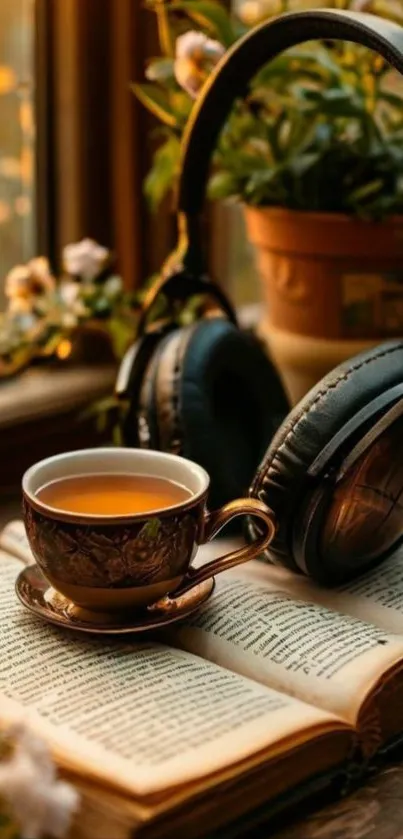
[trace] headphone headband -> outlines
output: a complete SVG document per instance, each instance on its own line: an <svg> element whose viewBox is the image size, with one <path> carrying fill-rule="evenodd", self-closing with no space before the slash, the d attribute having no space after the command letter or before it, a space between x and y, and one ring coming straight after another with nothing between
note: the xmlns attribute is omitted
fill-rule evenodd
<svg viewBox="0 0 403 839"><path fill-rule="evenodd" d="M289 48L314 39L346 40L371 48L403 74L403 28L394 23L370 14L331 10L313 10L303 12L287 13L254 29L233 46L220 61L206 83L192 111L183 139L181 172L178 194L178 209L182 228L186 230L188 241L188 255L193 263L195 251L200 253L200 244L194 239L198 235L195 220L200 214L204 203L210 160L220 132L235 100L245 93L249 84L257 72L270 61Z"/></svg>

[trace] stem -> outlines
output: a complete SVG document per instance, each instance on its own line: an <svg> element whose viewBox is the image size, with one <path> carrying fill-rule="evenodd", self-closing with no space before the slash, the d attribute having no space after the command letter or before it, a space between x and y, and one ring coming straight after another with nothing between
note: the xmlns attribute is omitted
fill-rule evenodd
<svg viewBox="0 0 403 839"><path fill-rule="evenodd" d="M169 19L165 2L165 0L158 0L156 7L156 11L157 19L159 40L162 52L168 57L174 57L174 48L172 36L169 24Z"/></svg>

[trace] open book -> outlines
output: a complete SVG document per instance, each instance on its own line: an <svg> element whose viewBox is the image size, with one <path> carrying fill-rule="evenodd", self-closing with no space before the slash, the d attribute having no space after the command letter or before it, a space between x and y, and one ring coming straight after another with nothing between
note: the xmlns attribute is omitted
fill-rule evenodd
<svg viewBox="0 0 403 839"><path fill-rule="evenodd" d="M230 835L310 793L331 787L341 791L351 771L368 764L378 752L396 741L403 731L403 553L359 581L331 593L285 571L255 561L218 577L214 596L197 614L151 640L88 637L47 626L25 611L14 594L14 582L23 562L32 562L21 522L12 522L0 536L0 723L4 725L23 716L48 739L59 767L81 792L81 808L73 833L74 839L126 839L130 836L164 837Z"/></svg>

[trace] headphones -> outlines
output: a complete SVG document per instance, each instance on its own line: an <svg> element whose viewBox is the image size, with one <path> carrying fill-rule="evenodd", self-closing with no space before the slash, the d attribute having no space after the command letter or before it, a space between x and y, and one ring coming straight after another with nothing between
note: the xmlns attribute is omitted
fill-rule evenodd
<svg viewBox="0 0 403 839"><path fill-rule="evenodd" d="M194 107L184 137L178 199L179 244L159 278L146 295L140 319L137 340L124 357L115 390L120 398L127 400L128 408L123 426L124 444L173 452L199 462L211 476L210 508L249 493L272 509L278 525L275 537L265 552L265 558L329 585L338 584L372 567L394 551L403 536L403 340L386 343L337 367L309 392L291 412L278 374L255 338L239 329L233 308L219 287L208 278L204 265L200 221L204 202L210 160L220 131L235 99L244 94L255 73L284 50L313 39L343 39L372 48L403 73L403 28L368 14L328 10L288 13L253 29L224 56L206 83ZM187 300L193 295L215 307L214 316L210 308L192 326L181 326L180 315ZM247 539L255 539L260 533L259 521L246 521Z"/></svg>

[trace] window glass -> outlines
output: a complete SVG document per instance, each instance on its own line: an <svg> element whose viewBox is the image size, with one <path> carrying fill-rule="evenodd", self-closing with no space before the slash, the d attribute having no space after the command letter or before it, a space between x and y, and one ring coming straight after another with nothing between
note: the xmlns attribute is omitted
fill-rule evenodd
<svg viewBox="0 0 403 839"><path fill-rule="evenodd" d="M7 271L14 265L31 257L35 248L34 197L34 152L35 138L33 90L34 20L34 0L1 0L0 5L0 286Z"/></svg>

